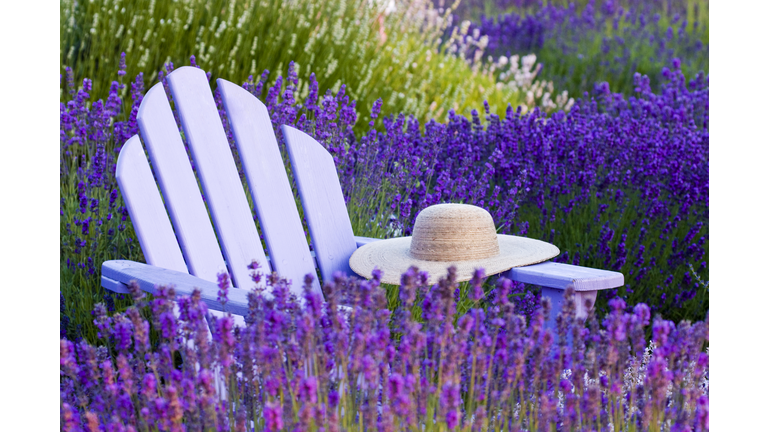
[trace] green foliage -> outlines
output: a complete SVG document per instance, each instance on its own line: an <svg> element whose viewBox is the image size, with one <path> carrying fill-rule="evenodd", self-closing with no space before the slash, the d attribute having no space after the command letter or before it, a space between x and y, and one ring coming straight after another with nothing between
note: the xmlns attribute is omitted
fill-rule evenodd
<svg viewBox="0 0 768 432"><path fill-rule="evenodd" d="M60 54L62 67L72 66L77 81L87 76L93 80L93 95L97 98L106 97L112 72L117 68L122 51L127 54L127 75L132 77L143 70L147 86L157 83L157 74L168 61L184 66L194 54L198 64L215 78L235 80L269 69L271 81L286 73L289 62L294 61L299 67L299 96L306 96L309 74L314 71L322 92L328 89L337 90L342 83L347 86L347 93L364 109L371 106L376 99L383 98L385 112L401 112L415 115L423 123L430 118L444 119L450 109L467 114L487 100L494 111L502 112L510 104L518 106L518 90L510 86L498 85L493 75L446 51L447 44L439 43L448 19L427 8L400 4L395 12L388 14L376 8L367 0L336 2L301 0L290 2L274 0L249 1L195 0L166 2L151 0L122 1L98 0L83 2L64 0L61 4Z"/></svg>
<svg viewBox="0 0 768 432"><path fill-rule="evenodd" d="M709 0L668 0L659 2L651 1L623 0L576 1L550 0L542 3L557 9L557 13L545 12L537 2L486 2L473 8L459 9L463 18L479 24L481 14L498 20L500 15L510 13L533 18L542 28L543 36L542 45L530 49L544 66L539 78L553 81L555 87L577 96L592 90L596 83L608 82L612 90L629 95L634 93L633 77L636 72L651 77L651 88L658 89L662 67L669 67L673 58L681 59L681 69L685 75L691 77L709 68ZM488 33L492 39L512 30L503 26L499 29L486 25L480 27L481 33ZM495 47L494 54L500 55L508 50L513 54L527 54L518 52L514 41L512 46ZM591 3L590 19L584 20L582 15Z"/></svg>

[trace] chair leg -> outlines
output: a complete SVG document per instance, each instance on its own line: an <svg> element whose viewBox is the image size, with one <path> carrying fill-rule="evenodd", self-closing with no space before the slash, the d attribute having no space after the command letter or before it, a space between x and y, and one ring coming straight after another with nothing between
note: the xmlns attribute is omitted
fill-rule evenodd
<svg viewBox="0 0 768 432"><path fill-rule="evenodd" d="M228 396L228 392L227 383L222 378L221 374L218 369L214 371L214 385L218 392L220 400L227 400ZM243 316L232 314L232 318L234 319L234 325L243 328L247 327ZM212 317L222 318L226 316L228 313L214 310L208 310ZM212 344L212 334L214 330L213 325L213 319L208 322L208 327L209 332L208 334L209 340ZM237 374L238 378L242 378L242 372L238 371Z"/></svg>
<svg viewBox="0 0 768 432"><path fill-rule="evenodd" d="M580 291L575 293L576 313L576 318L587 318L589 312L594 306L596 300L597 290L593 291ZM587 301L589 301L590 307L591 308L587 308Z"/></svg>
<svg viewBox="0 0 768 432"><path fill-rule="evenodd" d="M564 302L564 290L560 289L545 287L541 286L541 292L542 296L550 297L551 303L551 311L545 325L547 327L554 331L556 330L556 317L561 310ZM586 305L588 299L593 308L596 299L597 291L581 291L575 292L576 318L586 318L589 310Z"/></svg>
<svg viewBox="0 0 768 432"><path fill-rule="evenodd" d="M562 309L564 301L564 291L565 290L541 286L541 294L542 300L545 296L549 298L551 303L551 307L549 315L546 319L545 323L545 327L553 331L556 331L556 318Z"/></svg>

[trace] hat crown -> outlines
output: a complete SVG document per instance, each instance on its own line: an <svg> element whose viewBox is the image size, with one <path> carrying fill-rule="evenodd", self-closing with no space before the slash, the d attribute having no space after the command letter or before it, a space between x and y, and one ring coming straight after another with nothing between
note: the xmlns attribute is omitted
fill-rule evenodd
<svg viewBox="0 0 768 432"><path fill-rule="evenodd" d="M409 252L412 257L423 260L448 262L476 260L490 258L500 254L499 245L494 222L492 216L485 210L476 206L465 204L437 204L429 207L421 211L417 216L414 226L412 239Z"/></svg>

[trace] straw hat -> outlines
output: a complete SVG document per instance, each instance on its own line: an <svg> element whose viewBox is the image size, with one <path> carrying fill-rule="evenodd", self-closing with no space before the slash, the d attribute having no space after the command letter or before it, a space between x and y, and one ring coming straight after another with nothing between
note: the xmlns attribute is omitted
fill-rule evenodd
<svg viewBox="0 0 768 432"><path fill-rule="evenodd" d="M429 272L429 284L435 283L441 275L445 275L448 267L454 265L457 270L457 282L470 280L475 269L483 268L488 276L517 267L539 263L559 255L560 251L556 246L542 241L523 237L497 234L493 219L487 211L477 206L462 204L437 204L424 209L417 215L412 237L402 237L373 242L362 246L353 253L349 262L351 269L362 277L371 278L374 267L382 271L382 283L399 285L401 276L410 266L417 266L419 270Z"/></svg>

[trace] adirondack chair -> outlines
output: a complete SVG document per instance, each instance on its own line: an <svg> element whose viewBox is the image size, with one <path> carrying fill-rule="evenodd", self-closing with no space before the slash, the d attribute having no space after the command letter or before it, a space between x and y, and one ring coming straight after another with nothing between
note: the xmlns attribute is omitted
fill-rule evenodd
<svg viewBox="0 0 768 432"><path fill-rule="evenodd" d="M310 251L267 109L258 99L239 86L223 79L217 81L267 248L265 253L204 71L194 67L181 67L167 76L170 89L196 169L195 176L162 83L152 87L143 99L138 114L139 130L152 162L151 169L138 135L131 137L122 148L117 161L116 176L147 263L119 260L107 261L102 264L101 286L113 292L126 293L129 282L135 280L143 291L154 293L159 284L173 284L178 295L188 295L197 287L211 312L224 310L217 299L217 273L228 269L235 288L230 290L226 310L242 318L247 312L247 291L253 287L248 266L255 259L266 273L273 270L293 281L293 291L300 295L305 274L319 274L328 281L337 270L353 276L348 260L358 247L378 239L355 236L351 227L333 159L324 147L307 134L288 126L282 126L292 170L308 225L314 252ZM553 298L553 318L561 306L563 289L572 284L577 292L578 314L586 315L585 299L594 302L597 291L623 285L623 275L619 273L551 262L508 270L506 276L517 281L542 286L543 294ZM311 289L322 292L316 277Z"/></svg>

